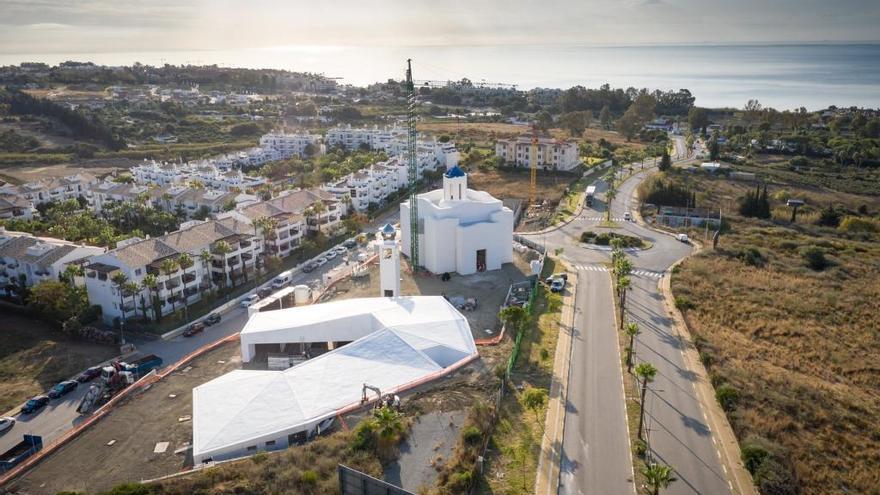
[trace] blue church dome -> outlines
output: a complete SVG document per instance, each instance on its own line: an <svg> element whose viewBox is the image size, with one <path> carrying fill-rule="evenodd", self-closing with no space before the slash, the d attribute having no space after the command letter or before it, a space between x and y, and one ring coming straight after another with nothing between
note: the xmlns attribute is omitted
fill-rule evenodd
<svg viewBox="0 0 880 495"><path fill-rule="evenodd" d="M444 176L448 178L456 178L463 177L466 175L464 171L462 171L457 165L445 172Z"/></svg>

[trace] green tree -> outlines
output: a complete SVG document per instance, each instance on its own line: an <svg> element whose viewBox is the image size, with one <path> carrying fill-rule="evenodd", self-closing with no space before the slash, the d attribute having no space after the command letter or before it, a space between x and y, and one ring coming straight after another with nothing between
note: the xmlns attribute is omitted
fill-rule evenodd
<svg viewBox="0 0 880 495"><path fill-rule="evenodd" d="M613 118L609 106L605 104L601 109L599 116L600 123L603 129L610 129L612 124Z"/></svg>
<svg viewBox="0 0 880 495"><path fill-rule="evenodd" d="M550 129L553 125L553 119L549 112L544 109L536 114L536 124L538 128L545 131Z"/></svg>
<svg viewBox="0 0 880 495"><path fill-rule="evenodd" d="M48 280L39 283L32 287L30 292L29 303L41 317L59 324L77 315L89 305L83 289L58 281Z"/></svg>
<svg viewBox="0 0 880 495"><path fill-rule="evenodd" d="M716 131L710 140L709 147L710 161L716 161L719 159L720 155L719 137L717 131Z"/></svg>
<svg viewBox="0 0 880 495"><path fill-rule="evenodd" d="M123 286L124 293L131 298L133 302L133 306L134 316L137 317L138 308L137 305L137 297L140 291L140 285L136 282L129 280Z"/></svg>
<svg viewBox="0 0 880 495"><path fill-rule="evenodd" d="M634 322L631 322L626 325L625 330L626 334L629 339L629 344L626 350L627 354L626 360L627 366L627 371L631 372L632 370L634 354L634 348L635 338L640 332L638 324Z"/></svg>
<svg viewBox="0 0 880 495"><path fill-rule="evenodd" d="M665 148L661 156L659 167L658 167L661 172L665 172L671 169L672 165L672 161L668 152Z"/></svg>
<svg viewBox="0 0 880 495"><path fill-rule="evenodd" d="M514 335L518 332L528 317L528 314L524 308L517 306L508 306L500 311L499 318L507 328L512 331Z"/></svg>
<svg viewBox="0 0 880 495"><path fill-rule="evenodd" d="M544 421L542 421L540 415L548 399L548 394L546 389L534 387L529 387L524 391L522 401L524 406L533 412L536 421L543 431L544 429Z"/></svg>
<svg viewBox="0 0 880 495"><path fill-rule="evenodd" d="M691 131L698 131L704 129L709 125L708 112L706 108L691 107L688 112L688 124Z"/></svg>
<svg viewBox="0 0 880 495"><path fill-rule="evenodd" d="M641 380L640 405L640 412L637 438L642 439L645 410L645 399L648 386L648 383L652 382L658 370L651 364L647 362L643 362L636 366L635 370L636 376Z"/></svg>
<svg viewBox="0 0 880 495"><path fill-rule="evenodd" d="M673 475L673 471L671 467L664 465L653 463L649 463L640 470L645 477L646 482L650 495L658 495L661 489L665 489L676 479Z"/></svg>

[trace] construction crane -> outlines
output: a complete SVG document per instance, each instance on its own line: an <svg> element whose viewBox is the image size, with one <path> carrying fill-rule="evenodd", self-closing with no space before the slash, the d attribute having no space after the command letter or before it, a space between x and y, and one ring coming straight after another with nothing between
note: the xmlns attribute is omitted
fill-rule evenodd
<svg viewBox="0 0 880 495"><path fill-rule="evenodd" d="M529 155L530 174L529 195L529 206L535 205L537 199L536 194L537 184L537 150L539 142L538 137L538 130L537 123L532 123L532 137Z"/></svg>
<svg viewBox="0 0 880 495"><path fill-rule="evenodd" d="M406 87L408 94L408 115L407 122L408 126L407 145L408 176L409 188L410 230L410 262L414 274L420 270L419 251L419 223L417 193L417 186L419 178L418 169L416 121L415 110L417 98L411 70L411 59L407 59L406 82Z"/></svg>

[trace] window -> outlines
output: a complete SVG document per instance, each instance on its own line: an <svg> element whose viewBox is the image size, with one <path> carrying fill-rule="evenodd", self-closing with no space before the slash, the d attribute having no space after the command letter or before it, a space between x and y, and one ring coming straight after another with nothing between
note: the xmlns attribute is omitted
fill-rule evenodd
<svg viewBox="0 0 880 495"><path fill-rule="evenodd" d="M276 445L276 441L274 440L270 440L265 443L266 447L271 447Z"/></svg>
<svg viewBox="0 0 880 495"><path fill-rule="evenodd" d="M257 447L255 446L249 446L245 449L249 452L252 452L257 450Z"/></svg>
<svg viewBox="0 0 880 495"><path fill-rule="evenodd" d="M140 268L136 268L134 273L135 273L136 276L140 276L142 274L142 270Z"/></svg>

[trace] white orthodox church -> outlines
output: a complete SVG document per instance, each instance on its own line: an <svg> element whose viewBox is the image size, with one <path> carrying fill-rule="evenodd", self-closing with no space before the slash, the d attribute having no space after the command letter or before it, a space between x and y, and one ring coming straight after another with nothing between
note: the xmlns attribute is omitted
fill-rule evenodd
<svg viewBox="0 0 880 495"><path fill-rule="evenodd" d="M513 212L488 193L467 188L467 175L456 165L443 175L443 188L418 195L419 233L419 261L424 268L433 273L456 272L463 275L490 270L500 269L504 263L513 262ZM408 200L400 204L401 250L405 255L410 256L410 205Z"/></svg>

